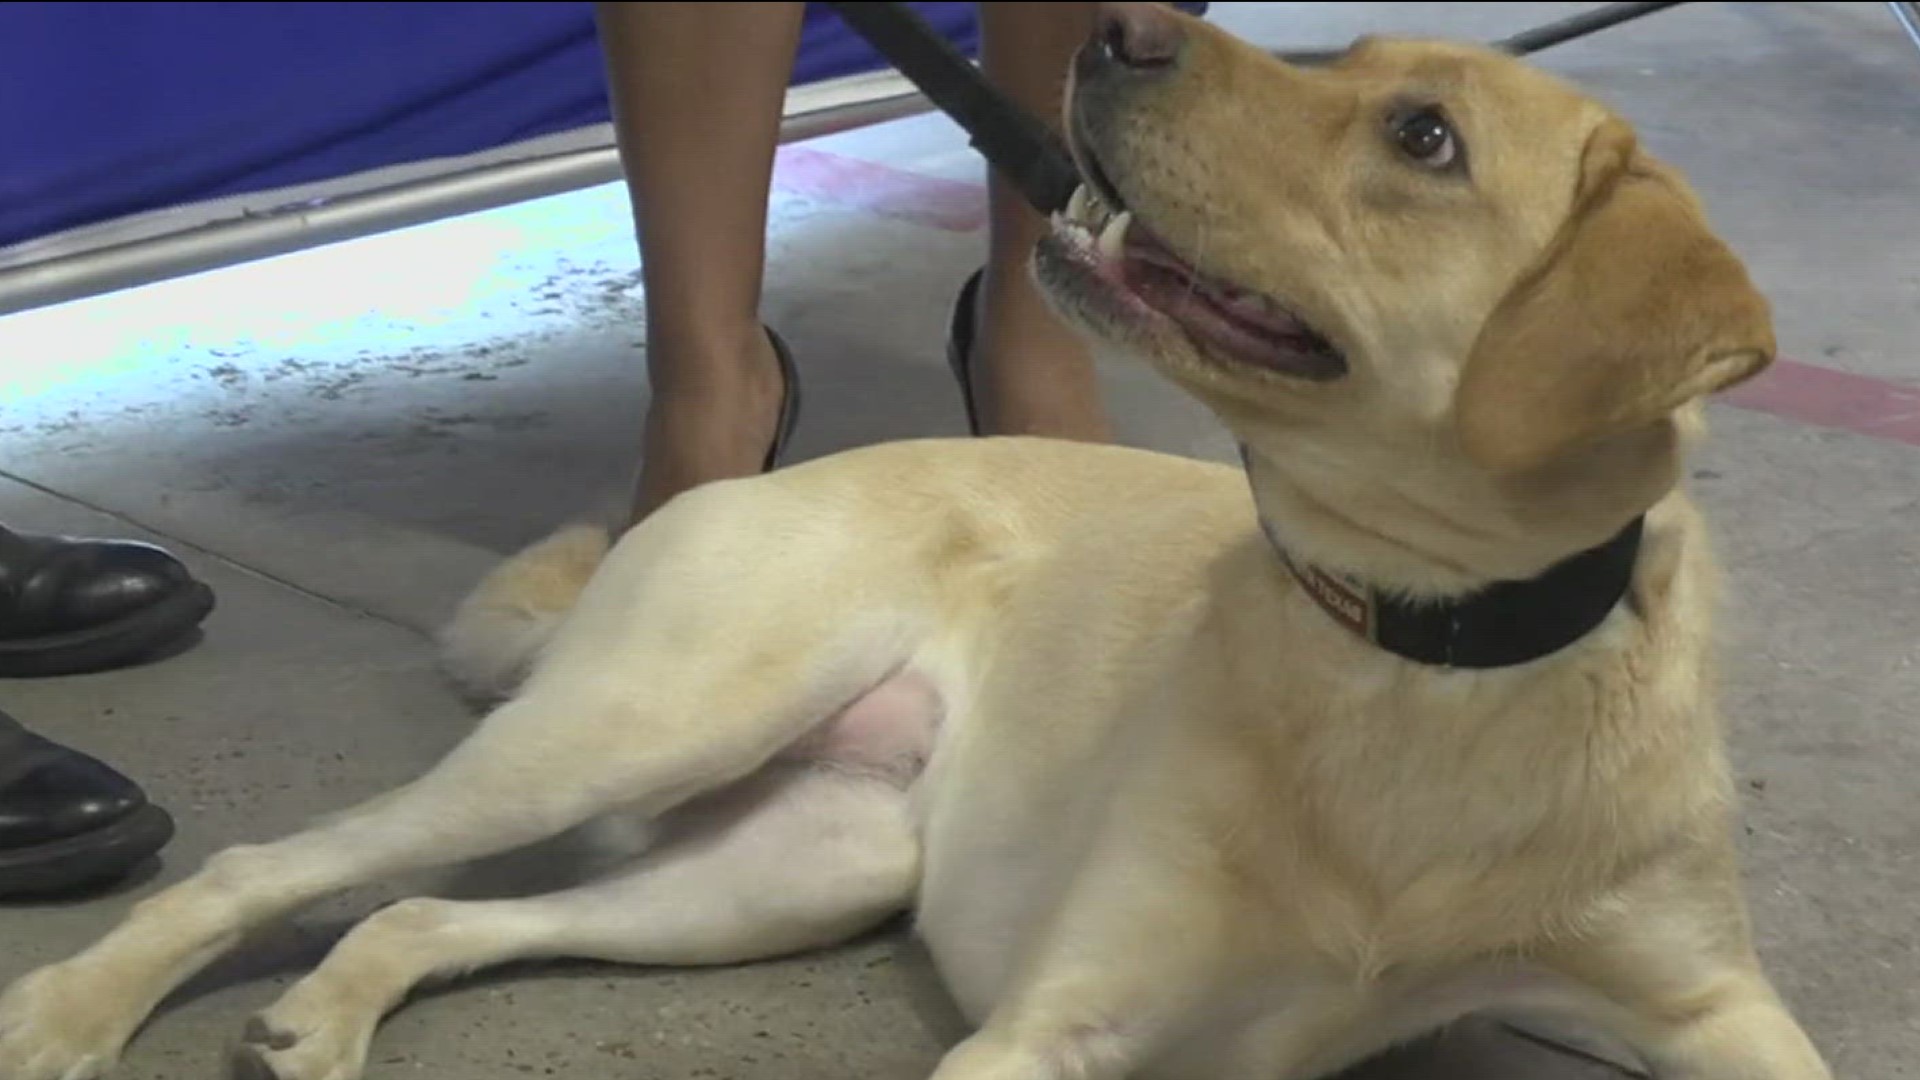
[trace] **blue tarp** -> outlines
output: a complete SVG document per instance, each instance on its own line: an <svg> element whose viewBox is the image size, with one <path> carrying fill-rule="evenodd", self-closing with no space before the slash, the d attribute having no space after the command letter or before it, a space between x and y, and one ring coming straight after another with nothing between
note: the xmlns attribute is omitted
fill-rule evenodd
<svg viewBox="0 0 1920 1080"><path fill-rule="evenodd" d="M483 151L524 139L589 126L609 118L590 2L400 3L0 2L0 247L140 212L351 175L368 169ZM880 67L870 47L817 5L808 11L793 82L803 84ZM950 40L971 52L976 38L973 3L922 3L913 5Z"/></svg>
<svg viewBox="0 0 1920 1080"><path fill-rule="evenodd" d="M152 210L350 176L371 169L472 153L604 122L609 113L591 3L583 2L0 2L0 247ZM805 84L882 67L877 54L824 7L810 4L792 82ZM976 4L928 1L909 5L969 56L977 52Z"/></svg>

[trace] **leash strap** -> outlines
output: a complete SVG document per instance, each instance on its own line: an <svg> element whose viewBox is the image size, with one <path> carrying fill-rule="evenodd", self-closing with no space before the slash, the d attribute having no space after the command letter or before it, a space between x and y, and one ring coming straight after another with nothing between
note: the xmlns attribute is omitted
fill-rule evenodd
<svg viewBox="0 0 1920 1080"><path fill-rule="evenodd" d="M1495 43L1493 47L1517 56L1524 56L1673 7L1681 6L1679 2L1624 2L1610 4L1520 33Z"/></svg>
<svg viewBox="0 0 1920 1080"><path fill-rule="evenodd" d="M910 6L896 2L829 2L829 6L907 78L937 107L968 133L971 145L1007 180L1018 188L1028 203L1044 215L1065 208L1080 177L1065 147L1047 126L997 91L968 59L929 26Z"/></svg>

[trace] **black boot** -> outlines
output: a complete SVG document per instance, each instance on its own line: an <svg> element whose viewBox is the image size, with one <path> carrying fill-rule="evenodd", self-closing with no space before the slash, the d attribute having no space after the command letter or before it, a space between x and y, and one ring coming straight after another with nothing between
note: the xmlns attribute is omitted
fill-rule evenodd
<svg viewBox="0 0 1920 1080"><path fill-rule="evenodd" d="M151 804L137 785L102 762L29 731L0 711L0 900L63 893L116 880L165 846L173 837L174 823L165 810Z"/></svg>
<svg viewBox="0 0 1920 1080"><path fill-rule="evenodd" d="M132 664L180 640L206 617L215 604L211 589L194 579L179 561L162 549L137 542L22 535L0 527L0 677L36 677L106 670Z"/></svg>

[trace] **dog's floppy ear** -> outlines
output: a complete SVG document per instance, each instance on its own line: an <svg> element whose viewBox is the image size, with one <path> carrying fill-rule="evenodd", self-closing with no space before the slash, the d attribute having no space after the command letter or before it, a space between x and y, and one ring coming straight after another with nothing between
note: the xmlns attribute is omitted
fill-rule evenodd
<svg viewBox="0 0 1920 1080"><path fill-rule="evenodd" d="M1575 207L1543 258L1520 278L1482 328L1462 373L1455 405L1464 450L1477 462L1499 472L1519 472L1547 465L1572 450L1661 421L1684 403L1752 377L1771 363L1775 347L1769 305L1752 284L1741 262L1711 231L1690 192L1664 168L1641 155L1628 125L1608 119L1587 142Z"/></svg>

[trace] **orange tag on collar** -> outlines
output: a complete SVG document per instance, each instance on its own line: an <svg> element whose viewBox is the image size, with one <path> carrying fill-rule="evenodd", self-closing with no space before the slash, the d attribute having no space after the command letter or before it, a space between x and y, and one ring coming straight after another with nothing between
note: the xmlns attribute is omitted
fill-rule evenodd
<svg viewBox="0 0 1920 1080"><path fill-rule="evenodd" d="M1288 565L1311 598L1334 619L1368 640L1375 640L1375 623L1373 602L1368 592L1357 588L1339 578L1313 567L1300 568L1289 558Z"/></svg>
<svg viewBox="0 0 1920 1080"><path fill-rule="evenodd" d="M1311 566L1301 567L1289 554L1268 522L1262 517L1258 522L1274 551L1311 599L1336 621L1367 640L1377 642L1375 610L1371 591L1345 579Z"/></svg>

